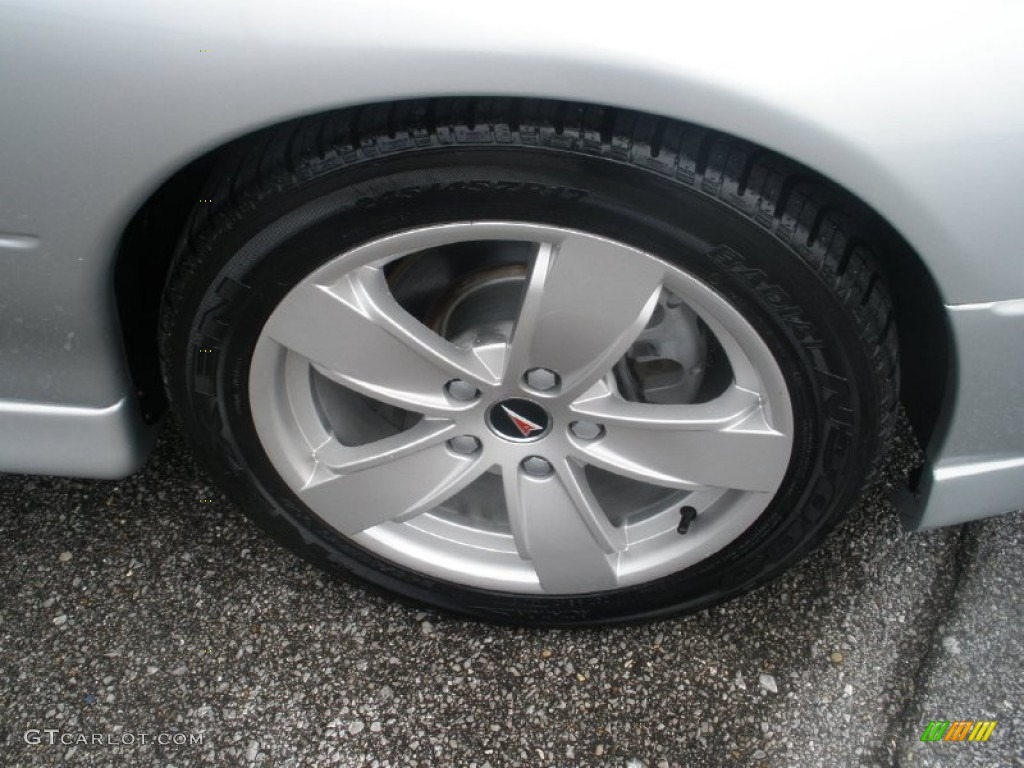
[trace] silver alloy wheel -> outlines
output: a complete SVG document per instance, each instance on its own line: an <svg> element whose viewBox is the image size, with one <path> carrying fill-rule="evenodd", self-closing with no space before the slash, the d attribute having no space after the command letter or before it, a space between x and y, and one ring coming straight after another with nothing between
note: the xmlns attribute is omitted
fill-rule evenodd
<svg viewBox="0 0 1024 768"><path fill-rule="evenodd" d="M793 413L782 371L756 330L712 288L655 256L591 234L543 225L505 222L467 222L415 229L379 239L333 258L292 288L267 320L253 352L248 385L253 419L264 452L296 496L324 521L365 548L398 565L457 583L512 593L578 594L636 585L683 570L726 546L758 519L782 483L792 453ZM388 265L430 249L475 241L536 243L510 338L501 341L481 332L474 343L452 343L408 312L394 296L388 282ZM718 344L731 372L730 380L710 399L692 402L639 402L622 395L614 370L667 301L689 307ZM412 417L387 434L365 429L360 439L340 439L337 423L326 417L322 381ZM635 514L611 518L595 491L595 472L616 482L626 495L654 487ZM459 514L454 500L471 492L491 510L483 516Z"/></svg>

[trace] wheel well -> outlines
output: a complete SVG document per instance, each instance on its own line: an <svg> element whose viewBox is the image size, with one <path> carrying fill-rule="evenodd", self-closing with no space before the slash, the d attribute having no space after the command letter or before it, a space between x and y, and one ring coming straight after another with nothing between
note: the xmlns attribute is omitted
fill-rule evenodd
<svg viewBox="0 0 1024 768"><path fill-rule="evenodd" d="M187 220L216 161L218 151L214 150L183 167L161 185L145 202L130 220L121 237L114 269L115 296L129 369L145 421L152 424L166 412L168 403L160 371L157 344L157 333L161 298L164 282L180 236L184 232Z"/></svg>
<svg viewBox="0 0 1024 768"><path fill-rule="evenodd" d="M294 125L298 120L290 120L236 138L191 161L166 180L137 210L122 234L114 270L114 287L129 367L147 421L156 421L167 409L167 400L160 371L157 348L159 311L163 286L178 242L211 174L224 156L265 138L268 134ZM950 379L949 372L954 359L950 332L939 292L923 260L885 218L839 184L808 168L806 174L832 187L858 217L870 224L893 295L901 356L901 398L921 444L927 444L935 432ZM550 114L553 129L560 133L573 109L595 109L591 106L551 102ZM395 112L386 105L369 105L347 111L357 116L364 110ZM518 99L503 100L515 111ZM473 110L474 99L445 101L467 101ZM602 108L614 115L614 108Z"/></svg>

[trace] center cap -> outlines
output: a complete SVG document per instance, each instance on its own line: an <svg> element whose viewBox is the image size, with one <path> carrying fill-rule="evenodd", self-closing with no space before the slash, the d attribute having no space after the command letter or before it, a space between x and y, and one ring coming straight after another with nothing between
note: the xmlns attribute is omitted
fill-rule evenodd
<svg viewBox="0 0 1024 768"><path fill-rule="evenodd" d="M488 415L488 422L491 429L501 437L516 442L528 442L536 440L547 434L551 425L551 418L545 409L532 401L518 398L511 398L497 402L491 406Z"/></svg>

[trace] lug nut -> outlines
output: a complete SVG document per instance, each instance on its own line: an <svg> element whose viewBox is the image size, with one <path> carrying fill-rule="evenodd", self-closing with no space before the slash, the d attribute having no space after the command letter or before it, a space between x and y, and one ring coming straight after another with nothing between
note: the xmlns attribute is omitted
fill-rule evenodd
<svg viewBox="0 0 1024 768"><path fill-rule="evenodd" d="M552 390L558 387L560 382L558 374L553 371L542 368L534 368L527 371L525 375L525 380L528 386L539 391L547 391Z"/></svg>
<svg viewBox="0 0 1024 768"><path fill-rule="evenodd" d="M475 386L470 383L460 379L455 379L447 383L446 388L449 395L456 400L469 402L476 399L479 395L479 391Z"/></svg>
<svg viewBox="0 0 1024 768"><path fill-rule="evenodd" d="M574 436L581 439L588 440L592 440L602 435L604 431L604 427L599 424L587 421L575 421L570 424L570 429Z"/></svg>
<svg viewBox="0 0 1024 768"><path fill-rule="evenodd" d="M538 456L532 456L525 459L522 463L522 467L527 474L537 477L542 477L551 474L552 470L551 464L545 459Z"/></svg>
<svg viewBox="0 0 1024 768"><path fill-rule="evenodd" d="M479 439L473 436L468 435L464 435L453 438L448 441L448 445L451 450L457 453L468 455L476 452L481 448L481 443Z"/></svg>

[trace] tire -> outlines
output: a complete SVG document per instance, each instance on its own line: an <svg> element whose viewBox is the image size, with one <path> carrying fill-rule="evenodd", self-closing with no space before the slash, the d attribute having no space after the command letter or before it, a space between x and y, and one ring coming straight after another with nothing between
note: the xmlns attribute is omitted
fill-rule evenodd
<svg viewBox="0 0 1024 768"><path fill-rule="evenodd" d="M296 553L337 575L412 602L479 619L538 625L582 625L638 620L700 609L763 584L813 549L852 506L879 461L892 429L899 375L896 335L886 283L870 241L872 223L854 200L794 162L724 134L643 114L575 104L509 100L434 100L330 113L265 132L227 153L191 219L167 281L162 308L161 358L168 392L199 458L251 518Z"/></svg>

